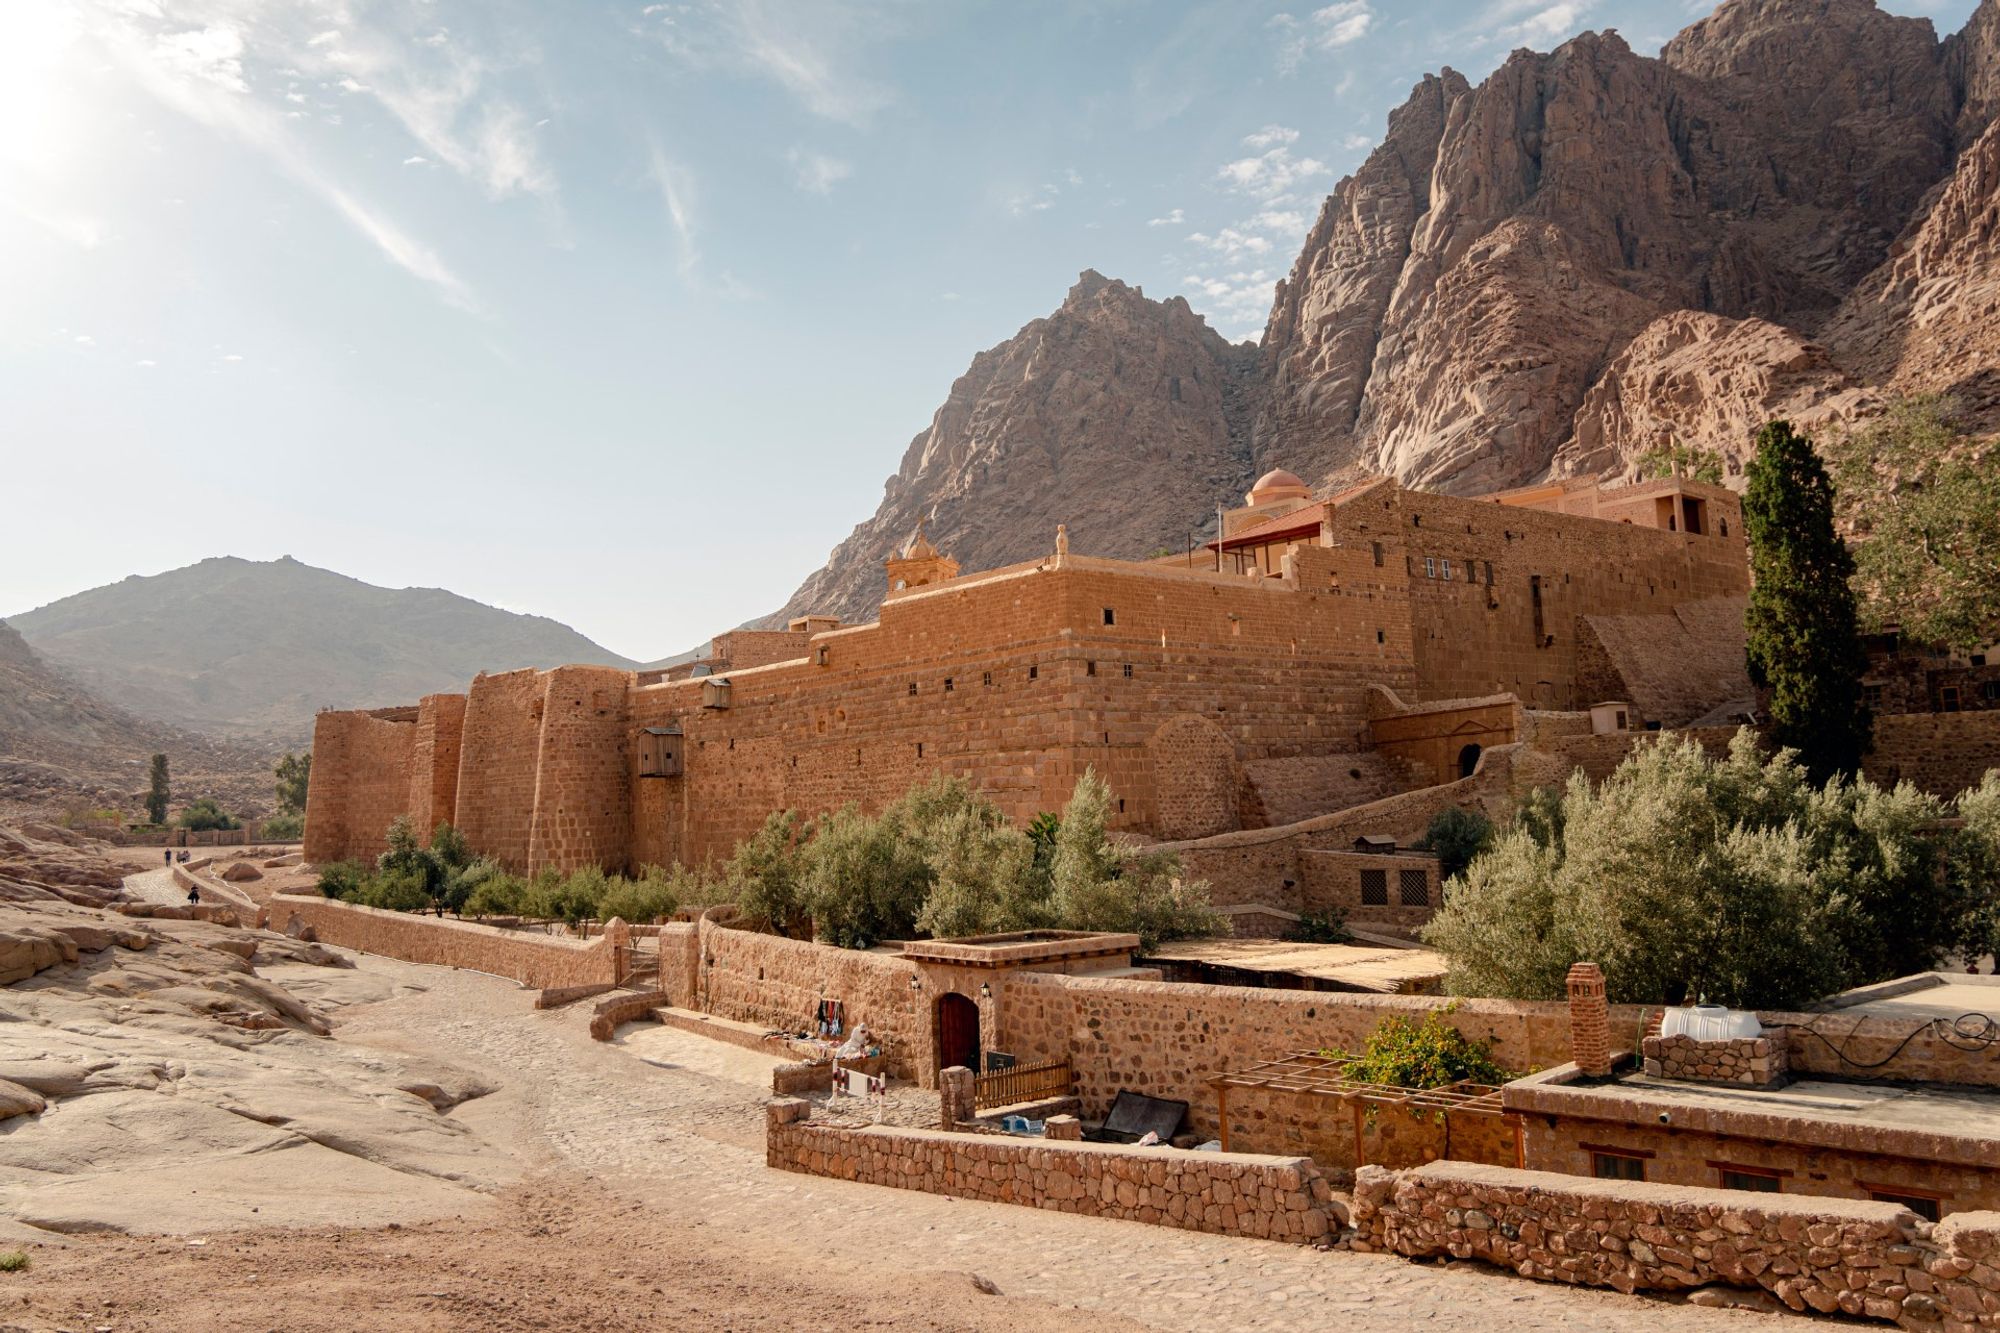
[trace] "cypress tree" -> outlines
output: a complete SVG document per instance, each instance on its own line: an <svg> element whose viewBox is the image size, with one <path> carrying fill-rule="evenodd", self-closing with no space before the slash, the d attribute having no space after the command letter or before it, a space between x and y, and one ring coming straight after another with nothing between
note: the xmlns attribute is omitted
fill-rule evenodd
<svg viewBox="0 0 2000 1333"><path fill-rule="evenodd" d="M157 825L165 823L170 796L170 788L167 756L163 754L154 754L151 759L149 790L145 802L150 823Z"/></svg>
<svg viewBox="0 0 2000 1333"><path fill-rule="evenodd" d="M1795 748L1815 782L1856 771L1871 745L1872 719L1862 700L1861 680L1867 663L1858 635L1855 599L1850 583L1855 567L1853 557L1835 530L1833 485L1811 442L1782 421L1772 421L1759 432L1757 455L1749 466L1743 506L1754 578L1747 617L1749 674L1754 685L1769 690L1772 737L1779 745Z"/></svg>

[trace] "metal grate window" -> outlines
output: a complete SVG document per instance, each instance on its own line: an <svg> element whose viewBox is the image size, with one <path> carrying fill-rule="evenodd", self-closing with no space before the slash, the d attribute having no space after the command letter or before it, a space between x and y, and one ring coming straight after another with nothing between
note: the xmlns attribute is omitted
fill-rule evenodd
<svg viewBox="0 0 2000 1333"><path fill-rule="evenodd" d="M1428 877L1426 871L1420 868L1404 868L1399 870L1399 881L1400 901L1402 906L1428 906L1430 901L1428 890Z"/></svg>
<svg viewBox="0 0 2000 1333"><path fill-rule="evenodd" d="M1364 906L1386 906L1388 902L1387 873L1385 869L1361 870L1361 901Z"/></svg>

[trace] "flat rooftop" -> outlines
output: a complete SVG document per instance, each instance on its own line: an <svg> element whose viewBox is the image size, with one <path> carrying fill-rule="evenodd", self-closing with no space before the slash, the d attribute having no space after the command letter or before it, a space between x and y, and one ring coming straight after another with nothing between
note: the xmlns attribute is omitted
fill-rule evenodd
<svg viewBox="0 0 2000 1333"><path fill-rule="evenodd" d="M1443 977L1448 967L1443 956L1431 950L1352 944L1318 944L1246 939L1221 938L1180 941L1161 945L1145 955L1150 959L1201 964L1266 974L1287 974L1331 982L1351 989L1384 993L1407 993Z"/></svg>
<svg viewBox="0 0 2000 1333"><path fill-rule="evenodd" d="M1771 1089L1660 1079L1632 1071L1603 1081L1578 1079L1571 1065L1507 1085L1502 1098L1507 1110L1647 1126L1677 1129L1823 1148L1976 1166L1992 1166L1994 1141L2000 1138L2000 1091L1925 1084L1804 1079Z"/></svg>
<svg viewBox="0 0 2000 1333"><path fill-rule="evenodd" d="M1846 1015L1912 1020L1919 1023L1933 1019L1954 1020L1965 1014L1982 1015L2000 1024L2000 976L1928 972L1845 992L1829 1000L1828 1007Z"/></svg>

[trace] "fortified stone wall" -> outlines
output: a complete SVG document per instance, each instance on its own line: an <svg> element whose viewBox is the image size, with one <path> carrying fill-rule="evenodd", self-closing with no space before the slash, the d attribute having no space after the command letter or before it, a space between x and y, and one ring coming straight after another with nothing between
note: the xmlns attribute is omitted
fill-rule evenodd
<svg viewBox="0 0 2000 1333"><path fill-rule="evenodd" d="M365 712L322 712L316 716L304 843L305 859L318 862L348 859L371 861L386 849L386 832L392 821L409 811L410 784L418 727L411 722L385 720Z"/></svg>
<svg viewBox="0 0 2000 1333"><path fill-rule="evenodd" d="M1438 861L1436 857L1305 849L1298 852L1299 877L1295 910L1302 915L1338 909L1350 925L1375 925L1410 931L1427 923L1443 903ZM1370 884L1380 888L1379 901L1371 901Z"/></svg>
<svg viewBox="0 0 2000 1333"><path fill-rule="evenodd" d="M494 675L482 675L473 681L467 696L458 782L458 828L472 848L517 872L529 869L530 836L533 821L545 683L541 674L531 668Z"/></svg>
<svg viewBox="0 0 2000 1333"><path fill-rule="evenodd" d="M1745 654L1747 598L1734 595L1675 606L1672 615L1592 615L1579 621L1578 698L1582 702L1629 701L1646 720L1683 727L1726 702L1753 698Z"/></svg>
<svg viewBox="0 0 2000 1333"><path fill-rule="evenodd" d="M1310 1160L1047 1140L1023 1141L1010 1136L961 1134L883 1126L840 1126L808 1122L809 1103L777 1100L768 1106L767 1163L772 1168L864 1183L1224 1234L1304 1243L1326 1235L1339 1224L1330 1186Z"/></svg>
<svg viewBox="0 0 2000 1333"><path fill-rule="evenodd" d="M289 929L293 921L311 926L319 942L416 962L485 972L540 989L616 983L613 942L605 936L587 943L506 930L474 923L364 907L313 896L277 895L268 909L273 928Z"/></svg>
<svg viewBox="0 0 2000 1333"><path fill-rule="evenodd" d="M1483 751L1521 740L1523 707L1513 696L1420 705L1405 705L1383 689L1371 692L1376 711L1368 726L1369 741L1378 752L1402 762L1411 772L1423 774L1431 784L1448 783L1470 775Z"/></svg>
<svg viewBox="0 0 2000 1333"><path fill-rule="evenodd" d="M1357 1250L1384 1250L1414 1258L1448 1256L1485 1261L1529 1277L1630 1291L1676 1291L1717 1283L1769 1291L1792 1309L1873 1318L1917 1330L2000 1327L2000 1215L1961 1213L1932 1228L1898 1205L1596 1180L1464 1163L1439 1163L1403 1173L1367 1170L1356 1183L1352 1213Z"/></svg>
<svg viewBox="0 0 2000 1333"><path fill-rule="evenodd" d="M1362 547L1381 542L1387 563L1403 560L1410 589L1415 663L1425 698L1468 697L1510 692L1534 708L1579 708L1599 700L1583 697L1578 687L1578 645L1585 616L1664 614L1683 603L1745 595L1749 583L1741 523L1732 514L1728 536L1687 534L1628 524L1588 521L1549 512L1396 488L1379 488L1331 511L1332 538Z"/></svg>
<svg viewBox="0 0 2000 1333"><path fill-rule="evenodd" d="M806 656L812 633L806 630L778 630L764 631L739 629L716 635L712 643L713 658L733 670L747 669L779 662L792 661Z"/></svg>
<svg viewBox="0 0 2000 1333"><path fill-rule="evenodd" d="M456 821L456 795L466 698L457 694L433 694L420 701L411 761L410 816L414 827L427 846L439 822Z"/></svg>
<svg viewBox="0 0 2000 1333"><path fill-rule="evenodd" d="M1906 780L1935 795L1950 797L1979 784L1987 771L2000 766L2000 709L1976 712L1885 714L1875 717L1874 749L1864 762L1864 772L1875 783L1887 785Z"/></svg>
<svg viewBox="0 0 2000 1333"><path fill-rule="evenodd" d="M631 673L605 667L567 666L546 673L543 679L542 715L527 865L535 870L551 867L565 874L589 864L617 869L628 866L633 761L627 739L627 692Z"/></svg>

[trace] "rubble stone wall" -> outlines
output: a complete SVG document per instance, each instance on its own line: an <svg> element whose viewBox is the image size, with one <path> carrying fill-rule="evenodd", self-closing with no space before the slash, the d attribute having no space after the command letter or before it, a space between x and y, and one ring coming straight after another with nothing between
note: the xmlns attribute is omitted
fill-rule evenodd
<svg viewBox="0 0 2000 1333"><path fill-rule="evenodd" d="M809 1030L820 1000L839 1000L843 1005L847 1030L862 1022L882 1049L892 1075L928 1082L931 1071L922 1068L921 1053L929 1047L925 1021L931 996L911 989L912 964L893 957L835 948L703 922L700 939L702 954L696 992L701 1010L720 1017L789 1032ZM663 989L673 990L663 977Z"/></svg>
<svg viewBox="0 0 2000 1333"><path fill-rule="evenodd" d="M1327 1181L1310 1160L952 1133L891 1127L812 1123L802 1118L811 1108L802 1101L770 1103L767 1130L767 1164L777 1169L864 1183L1210 1232L1305 1243L1337 1228L1339 1215Z"/></svg>
<svg viewBox="0 0 2000 1333"><path fill-rule="evenodd" d="M1935 795L1952 796L1978 785L1987 771L2000 767L2000 709L1943 713L1884 714L1875 717L1874 748L1863 764L1864 773L1875 783L1889 785L1904 779Z"/></svg>
<svg viewBox="0 0 2000 1333"><path fill-rule="evenodd" d="M1645 1072L1652 1077L1768 1087L1786 1077L1788 1044L1782 1035L1703 1042L1682 1034L1667 1037L1647 1036L1641 1045Z"/></svg>
<svg viewBox="0 0 2000 1333"><path fill-rule="evenodd" d="M2000 1328L2000 1213L1963 1213L1932 1226L1896 1204L1588 1179L1464 1163L1439 1163L1400 1173L1367 1168L1357 1177L1353 1199L1354 1248L1425 1258L1444 1256L1485 1261L1534 1278L1633 1291L1676 1291L1717 1283L1770 1292L1792 1309L1872 1318L1915 1330Z"/></svg>

